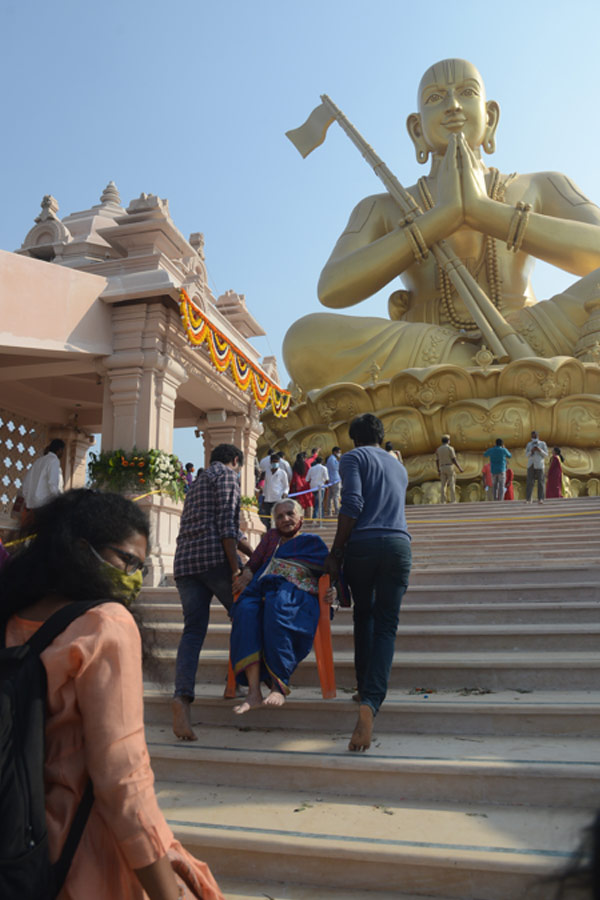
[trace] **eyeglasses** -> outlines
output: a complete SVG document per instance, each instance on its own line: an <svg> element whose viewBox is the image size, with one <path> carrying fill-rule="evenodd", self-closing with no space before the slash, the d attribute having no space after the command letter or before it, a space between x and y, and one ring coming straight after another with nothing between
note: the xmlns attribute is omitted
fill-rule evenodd
<svg viewBox="0 0 600 900"><path fill-rule="evenodd" d="M148 569L144 562L137 557L136 555L128 553L114 546L107 545L106 549L108 549L115 553L123 562L125 566L125 573L131 575L141 570L142 574L146 576Z"/></svg>

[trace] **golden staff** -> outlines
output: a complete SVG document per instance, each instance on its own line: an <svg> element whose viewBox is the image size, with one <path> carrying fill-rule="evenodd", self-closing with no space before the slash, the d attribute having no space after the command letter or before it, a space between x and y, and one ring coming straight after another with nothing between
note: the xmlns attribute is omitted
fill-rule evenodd
<svg viewBox="0 0 600 900"><path fill-rule="evenodd" d="M499 362L536 356L524 338L514 330L496 308L483 290L445 240L441 240L430 247L438 264L444 271L454 286L481 333L484 340ZM322 104L313 111L306 123L299 128L285 133L304 158L324 141L327 129L335 119L383 183L388 192L398 204L404 216L422 216L420 207L358 131L327 95L322 94Z"/></svg>

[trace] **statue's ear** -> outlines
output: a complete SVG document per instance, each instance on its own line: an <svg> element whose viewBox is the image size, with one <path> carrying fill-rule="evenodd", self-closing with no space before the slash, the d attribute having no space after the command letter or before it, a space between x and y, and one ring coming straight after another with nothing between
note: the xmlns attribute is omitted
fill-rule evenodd
<svg viewBox="0 0 600 900"><path fill-rule="evenodd" d="M495 135L500 116L500 108L498 103L492 100L486 102L487 120L486 128L482 144L484 151L488 154L494 153L496 148L495 139Z"/></svg>
<svg viewBox="0 0 600 900"><path fill-rule="evenodd" d="M415 148L417 161L421 164L425 164L429 157L429 148L425 142L422 130L420 114L412 113L408 118L406 123L408 132Z"/></svg>

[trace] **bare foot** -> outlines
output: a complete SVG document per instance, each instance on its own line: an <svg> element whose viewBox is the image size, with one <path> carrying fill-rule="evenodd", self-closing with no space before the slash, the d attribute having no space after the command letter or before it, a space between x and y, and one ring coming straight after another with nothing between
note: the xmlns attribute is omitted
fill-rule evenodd
<svg viewBox="0 0 600 900"><path fill-rule="evenodd" d="M348 746L349 751L361 752L364 751L370 747L372 734L374 716L371 707L366 704L360 704L359 713L356 725Z"/></svg>
<svg viewBox="0 0 600 900"><path fill-rule="evenodd" d="M262 693L259 686L257 691L250 689L243 703L233 708L233 712L238 715L246 714L250 709L255 708L261 705L263 701Z"/></svg>
<svg viewBox="0 0 600 900"><path fill-rule="evenodd" d="M173 722L173 732L180 740L189 741L195 741L198 739L191 725L190 701L182 697L175 697L172 702Z"/></svg>
<svg viewBox="0 0 600 900"><path fill-rule="evenodd" d="M285 701L285 696L280 692L276 690L272 690L263 701L263 706L280 707L284 705Z"/></svg>

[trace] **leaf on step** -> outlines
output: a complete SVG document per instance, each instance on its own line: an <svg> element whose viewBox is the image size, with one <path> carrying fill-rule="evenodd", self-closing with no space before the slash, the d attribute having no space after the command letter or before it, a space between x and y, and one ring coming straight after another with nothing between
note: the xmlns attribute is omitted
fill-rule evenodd
<svg viewBox="0 0 600 900"><path fill-rule="evenodd" d="M294 809L293 812L302 812L306 810L307 809L312 808L312 804L305 802L303 803L302 803L300 807Z"/></svg>
<svg viewBox="0 0 600 900"><path fill-rule="evenodd" d="M374 805L372 808L376 810L379 810L388 815L394 815L394 812L388 808L382 805Z"/></svg>
<svg viewBox="0 0 600 900"><path fill-rule="evenodd" d="M488 815L483 813L466 813L467 816L471 817L475 817L488 818Z"/></svg>

